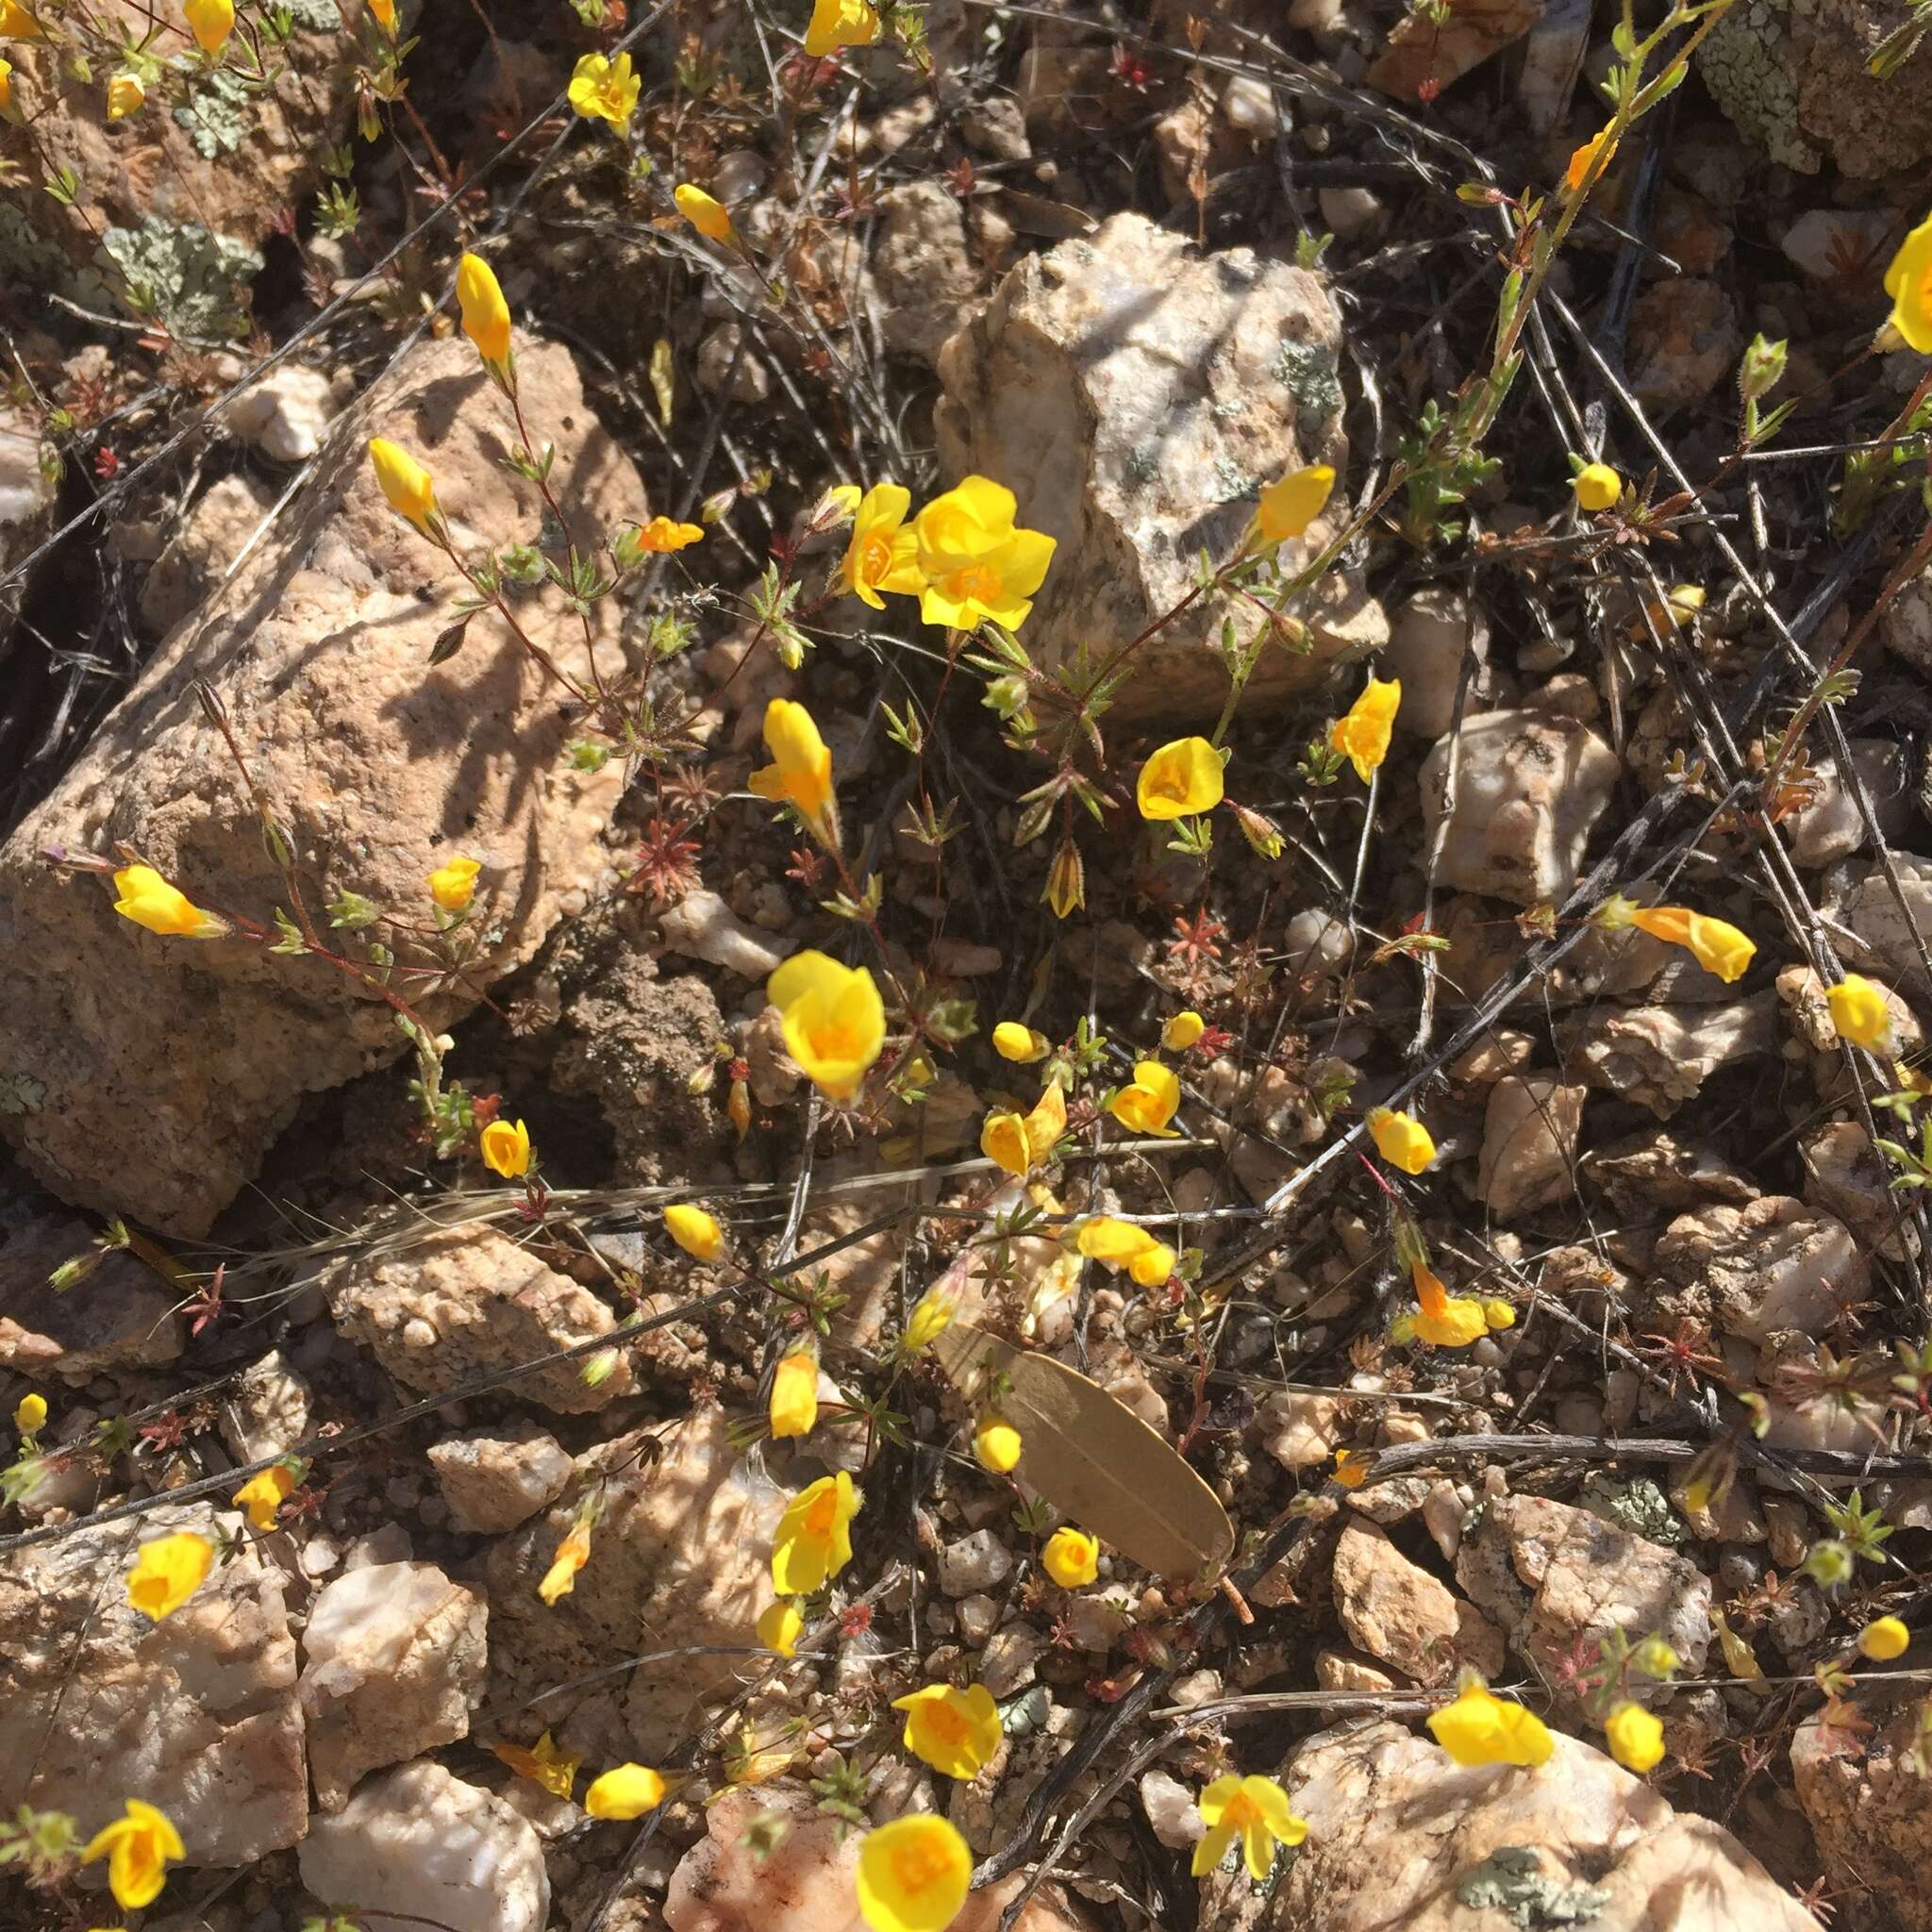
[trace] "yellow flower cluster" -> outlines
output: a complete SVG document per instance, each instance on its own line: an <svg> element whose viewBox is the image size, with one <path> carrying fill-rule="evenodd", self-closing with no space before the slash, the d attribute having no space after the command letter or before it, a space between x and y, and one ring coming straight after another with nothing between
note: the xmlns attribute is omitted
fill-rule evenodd
<svg viewBox="0 0 1932 1932"><path fill-rule="evenodd" d="M878 609L885 594L918 595L924 623L968 631L990 620L1014 631L1024 622L1055 553L1055 538L1015 525L1017 500L1006 487L975 474L924 506L908 526L910 493L896 484L879 483L861 494L857 486L842 486L833 493L841 510L853 517L853 530L839 572L839 588Z"/></svg>
<svg viewBox="0 0 1932 1932"><path fill-rule="evenodd" d="M640 94L641 78L635 74L629 53L620 53L614 60L596 53L583 55L576 63L568 89L569 104L580 117L605 120L621 133L626 131Z"/></svg>
<svg viewBox="0 0 1932 1932"><path fill-rule="evenodd" d="M1157 1059L1137 1062L1132 1082L1117 1091L1108 1104L1108 1110L1120 1124L1131 1132L1163 1138L1175 1138L1179 1131L1170 1125L1181 1100L1179 1081L1174 1071Z"/></svg>
<svg viewBox="0 0 1932 1932"><path fill-rule="evenodd" d="M1063 1525L1049 1538L1041 1553L1041 1563L1051 1579L1062 1589L1072 1591L1093 1583L1098 1576L1099 1540L1071 1525Z"/></svg>

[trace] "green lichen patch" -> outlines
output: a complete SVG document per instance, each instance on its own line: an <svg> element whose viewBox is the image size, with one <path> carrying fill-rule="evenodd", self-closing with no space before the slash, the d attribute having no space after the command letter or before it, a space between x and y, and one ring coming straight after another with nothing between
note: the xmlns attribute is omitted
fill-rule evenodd
<svg viewBox="0 0 1932 1932"><path fill-rule="evenodd" d="M191 340L210 341L235 336L244 325L248 285L264 265L260 256L244 245L195 225L172 225L150 215L139 229L108 228L101 249L125 279L127 301L140 312L157 316L176 334Z"/></svg>
<svg viewBox="0 0 1932 1932"><path fill-rule="evenodd" d="M1538 1853L1528 1848L1500 1847L1488 1859L1469 1872L1457 1886L1457 1902L1473 1909L1499 1909L1519 1928L1541 1928L1586 1924L1610 1903L1609 1891L1579 1883L1573 1886L1541 1874Z"/></svg>

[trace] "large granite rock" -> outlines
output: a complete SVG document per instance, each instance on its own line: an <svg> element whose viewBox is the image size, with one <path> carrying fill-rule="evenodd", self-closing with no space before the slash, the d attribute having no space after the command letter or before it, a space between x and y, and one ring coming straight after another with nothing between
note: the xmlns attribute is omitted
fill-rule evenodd
<svg viewBox="0 0 1932 1932"><path fill-rule="evenodd" d="M47 1183L66 1197L190 1237L207 1230L303 1099L396 1056L405 1046L390 1008L318 959L274 957L249 941L157 938L114 914L107 880L52 871L40 857L48 846L108 855L130 845L201 903L266 921L287 895L233 765L192 693L198 677L217 691L266 803L288 831L307 899L317 913L345 890L422 918L427 872L460 849L484 862L472 983L482 986L529 958L552 924L608 876L598 836L624 776L619 763L591 776L566 771L559 756L574 729L543 675L491 618L477 619L462 652L434 670L426 661L458 584L449 568L383 504L363 448L373 432L402 441L427 461L461 546L540 537L537 493L504 471L501 414L467 341L419 346L334 425L304 491L213 608L183 623L52 794L0 849L0 1081L25 1103L0 1124ZM557 444L554 487L586 544L644 508L636 473L590 411L567 350L522 341L517 355L532 437ZM550 604L525 598L519 611L567 666L582 667L581 640ZM425 997L425 1017L446 1025L475 995Z"/></svg>
<svg viewBox="0 0 1932 1932"><path fill-rule="evenodd" d="M1332 536L1344 510L1346 458L1338 378L1341 320L1319 277L1241 248L1203 256L1181 236L1127 212L1011 270L984 308L940 353L942 399L935 420L941 463L948 478L977 471L1015 491L1020 523L1054 535L1059 547L1021 637L1042 668L1061 669L1083 645L1099 657L1133 638L1188 595L1203 550L1218 564L1239 548L1260 488L1307 462L1331 462L1343 479L1327 512L1281 556L1291 563ZM1253 629L1252 608L1202 598L1139 653L1116 704L1126 717L1213 717L1228 688L1218 641L1224 617L1233 616L1243 638ZM1379 606L1350 591L1330 573L1335 600L1306 611L1316 640L1311 655L1270 647L1248 689L1248 702L1310 685L1339 653L1377 647L1389 635Z"/></svg>

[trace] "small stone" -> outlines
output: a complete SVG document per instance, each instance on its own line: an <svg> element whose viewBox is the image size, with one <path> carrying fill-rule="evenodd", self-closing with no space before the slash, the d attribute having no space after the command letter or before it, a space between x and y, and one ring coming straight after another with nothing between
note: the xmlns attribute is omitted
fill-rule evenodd
<svg viewBox="0 0 1932 1932"><path fill-rule="evenodd" d="M1143 1810L1158 1840L1170 1849L1182 1850L1191 1847L1205 1834L1206 1826L1195 1805L1193 1791L1166 1772L1157 1770L1144 1774L1140 1782L1139 1791Z"/></svg>
<svg viewBox="0 0 1932 1932"><path fill-rule="evenodd" d="M1316 1683L1321 1690L1375 1695L1405 1688L1398 1676L1357 1653L1324 1649L1317 1652L1314 1664Z"/></svg>
<svg viewBox="0 0 1932 1932"><path fill-rule="evenodd" d="M1240 74L1231 76L1223 93L1222 109L1229 124L1255 141L1273 140L1280 133L1284 113L1270 84L1255 75Z"/></svg>
<svg viewBox="0 0 1932 1932"><path fill-rule="evenodd" d="M1506 1222L1532 1209L1549 1206L1572 1192L1577 1143L1587 1089L1545 1076L1524 1077L1511 1074L1497 1081L1490 1091L1476 1191L1496 1219Z"/></svg>
<svg viewBox="0 0 1932 1932"><path fill-rule="evenodd" d="M969 307L981 292L980 272L968 248L964 214L958 195L940 178L905 182L879 197L880 223L872 258L872 273L883 304L882 330L890 345L931 363L942 346L967 318Z"/></svg>
<svg viewBox="0 0 1932 1932"><path fill-rule="evenodd" d="M532 1827L503 1801L425 1757L365 1781L340 1813L314 1815L298 1853L302 1883L325 1905L353 1907L361 1932L412 1932L426 1920L452 1932L542 1932L551 1898L541 1841Z"/></svg>
<svg viewBox="0 0 1932 1932"><path fill-rule="evenodd" d="M728 387L730 400L746 404L758 404L769 400L772 388L771 374L737 323L724 323L713 328L700 344L694 361L694 373L699 385L710 394L724 394Z"/></svg>
<svg viewBox="0 0 1932 1932"><path fill-rule="evenodd" d="M481 1430L442 1438L426 1452L457 1529L474 1534L499 1534L513 1528L554 1501L568 1486L575 1469L571 1457L549 1433L528 1422L501 1430Z"/></svg>
<svg viewBox="0 0 1932 1932"><path fill-rule="evenodd" d="M1457 1554L1468 1514L1468 1506L1455 1486L1439 1480L1432 1484L1424 1501L1421 1513L1424 1525L1445 1559L1453 1563Z"/></svg>
<svg viewBox="0 0 1932 1932"><path fill-rule="evenodd" d="M940 1558L940 1577L942 1593L954 1599L989 1592L1011 1574L1012 1557L1000 1537L991 1529L980 1529L943 1546Z"/></svg>
<svg viewBox="0 0 1932 1932"><path fill-rule="evenodd" d="M999 1604L989 1594L973 1594L963 1598L957 1607L959 1634L964 1641L974 1647L982 1646L994 1630L999 1615Z"/></svg>
<svg viewBox="0 0 1932 1932"><path fill-rule="evenodd" d="M1320 189L1316 197L1324 224L1341 241L1369 240L1379 234L1387 225L1388 211L1380 199L1368 188L1357 186Z"/></svg>
<svg viewBox="0 0 1932 1932"><path fill-rule="evenodd" d="M1606 1008L1564 1030L1563 1041L1590 1083L1650 1108L1659 1119L1667 1118L1698 1094L1711 1074L1745 1057L1773 1050L1777 1037L1774 996L1762 992L1743 1000L1701 1007Z"/></svg>
<svg viewBox="0 0 1932 1932"><path fill-rule="evenodd" d="M1440 738L1451 728L1466 655L1474 660L1464 708L1465 718L1484 711L1491 688L1490 671L1491 625L1481 608L1473 608L1460 591L1431 585L1409 597L1391 618L1390 642L1383 654L1378 675L1400 679L1404 689L1396 721L1398 727L1429 739Z"/></svg>
<svg viewBox="0 0 1932 1932"><path fill-rule="evenodd" d="M39 1381L54 1375L71 1387L81 1387L97 1374L161 1365L179 1357L184 1343L175 1300L150 1269L125 1249L101 1254L87 1223L52 1213L12 1226L0 1249L0 1365ZM48 1285L52 1272L72 1260L97 1260L97 1266L63 1293Z"/></svg>
<svg viewBox="0 0 1932 1932"><path fill-rule="evenodd" d="M1339 1440L1339 1414L1343 1405L1341 1400L1296 1391L1282 1391L1271 1395L1256 1414L1256 1430L1264 1450L1284 1468L1292 1472L1326 1464L1333 1458Z"/></svg>
<svg viewBox="0 0 1932 1932"><path fill-rule="evenodd" d="M957 122L962 140L977 153L994 161L1017 162L1031 159L1032 151L1019 102L1009 95L994 94L961 108Z"/></svg>
<svg viewBox="0 0 1932 1932"><path fill-rule="evenodd" d="M1347 924L1317 908L1308 908L1292 915L1284 931L1284 951L1291 969L1301 977L1336 975L1344 970L1354 952L1354 934Z"/></svg>
<svg viewBox="0 0 1932 1932"><path fill-rule="evenodd" d="M1403 1556L1385 1533L1370 1524L1353 1520L1343 1528L1336 1549L1333 1582L1337 1611L1344 1632L1359 1650L1394 1666L1419 1684L1431 1687L1449 1683L1464 1664L1491 1679L1501 1672L1505 1657L1503 1635L1477 1610L1457 1599L1443 1584Z"/></svg>
<svg viewBox="0 0 1932 1932"><path fill-rule="evenodd" d="M1713 1319L1724 1333L1760 1344L1777 1331L1795 1330L1811 1337L1825 1335L1850 1307L1865 1299L1870 1267L1844 1224L1790 1196L1767 1195L1742 1208L1721 1204L1675 1218L1657 1243L1655 1262L1665 1279L1651 1307L1664 1317Z"/></svg>
<svg viewBox="0 0 1932 1932"><path fill-rule="evenodd" d="M1649 410L1665 413L1700 404L1734 375L1742 341L1734 303L1723 285L1711 279L1682 275L1657 283L1637 298L1631 311L1629 328L1632 391Z"/></svg>
<svg viewBox="0 0 1932 1932"><path fill-rule="evenodd" d="M288 464L304 461L317 453L335 410L330 380L325 373L297 362L284 362L241 391L220 418L233 433L272 461Z"/></svg>
<svg viewBox="0 0 1932 1932"><path fill-rule="evenodd" d="M665 945L672 951L693 957L759 983L770 976L797 944L791 939L775 941L749 927L735 915L717 893L702 889L690 892L662 914L659 923Z"/></svg>
<svg viewBox="0 0 1932 1932"><path fill-rule="evenodd" d="M1821 866L1860 851L1868 842L1867 827L1855 797L1841 780L1836 758L1825 755L1811 767L1818 784L1815 797L1783 821L1790 835L1792 859L1801 866ZM1860 739L1851 742L1854 770L1870 801L1882 836L1902 837L1910 819L1910 795L1903 747L1890 740Z"/></svg>
<svg viewBox="0 0 1932 1932"><path fill-rule="evenodd" d="M285 1455L309 1433L312 1393L307 1379L294 1370L278 1350L272 1351L242 1373L219 1401L219 1426L225 1443L239 1461L245 1463Z"/></svg>
<svg viewBox="0 0 1932 1932"><path fill-rule="evenodd" d="M987 944L972 942L942 935L929 949L934 965L951 978L971 978L990 976L1002 971L1005 963L1005 955L999 948Z"/></svg>
<svg viewBox="0 0 1932 1932"><path fill-rule="evenodd" d="M767 169L763 158L754 151L741 148L729 150L719 156L712 167L707 186L709 192L724 205L731 207L758 192L767 177Z"/></svg>
<svg viewBox="0 0 1932 1932"><path fill-rule="evenodd" d="M990 1640L981 1656L980 1678L993 1697L1003 1700L1035 1680L1037 1661L1052 1647L1048 1635L1024 1623L1007 1625Z"/></svg>

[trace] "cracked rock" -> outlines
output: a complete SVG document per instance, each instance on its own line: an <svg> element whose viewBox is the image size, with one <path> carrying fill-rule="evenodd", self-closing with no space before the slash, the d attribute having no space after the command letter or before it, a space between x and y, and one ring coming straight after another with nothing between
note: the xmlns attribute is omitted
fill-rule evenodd
<svg viewBox="0 0 1932 1932"><path fill-rule="evenodd" d="M1653 1294L1652 1308L1669 1319L1689 1316L1712 1320L1722 1331L1756 1344L1785 1329L1817 1337L1828 1330L1847 1307L1863 1299L1869 1279L1869 1265L1844 1224L1793 1197L1770 1194L1740 1208L1721 1203L1674 1219L1657 1244L1656 1265L1671 1285Z"/></svg>
<svg viewBox="0 0 1932 1932"><path fill-rule="evenodd" d="M1571 1191L1586 1089L1545 1076L1511 1075L1497 1080L1490 1091L1478 1165L1477 1194L1496 1218L1504 1221L1563 1199Z"/></svg>
<svg viewBox="0 0 1932 1932"><path fill-rule="evenodd" d="M1747 1055L1773 1051L1777 1043L1776 1004L1769 991L1719 1007L1607 1008L1593 1012L1564 1031L1565 1045L1591 1084L1650 1108L1659 1119L1667 1118L1701 1091L1707 1080L1719 1069Z"/></svg>
<svg viewBox="0 0 1932 1932"><path fill-rule="evenodd" d="M1461 1666L1474 1667L1488 1680L1501 1674L1506 1654L1501 1633L1474 1607L1457 1599L1440 1580L1404 1556L1384 1532L1371 1524L1353 1520L1341 1531L1334 1557L1333 1585L1337 1609L1343 1630L1358 1650L1392 1665L1423 1687L1452 1683Z"/></svg>

